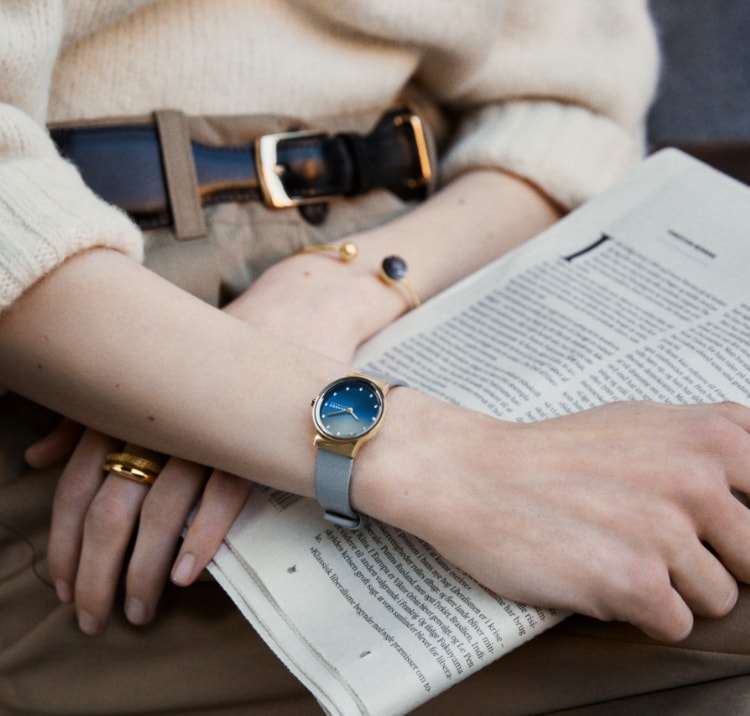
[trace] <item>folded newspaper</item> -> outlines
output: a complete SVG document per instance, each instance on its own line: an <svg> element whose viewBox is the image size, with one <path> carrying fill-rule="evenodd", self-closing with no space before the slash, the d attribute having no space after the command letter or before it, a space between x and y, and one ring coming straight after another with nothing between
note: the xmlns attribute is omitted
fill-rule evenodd
<svg viewBox="0 0 750 716"><path fill-rule="evenodd" d="M726 398L750 403L750 227L750 189L675 150L664 150L650 158L614 188L574 212L535 239L404 316L362 348L356 360L361 368L400 377L417 390L511 421L536 421L573 412L611 401L648 399L676 403L712 402ZM508 600L485 589L415 537L372 520L363 531L351 532L325 523L315 502L275 491L255 490L209 569L262 637L330 714L401 714L409 711L565 618L565 614Z"/></svg>

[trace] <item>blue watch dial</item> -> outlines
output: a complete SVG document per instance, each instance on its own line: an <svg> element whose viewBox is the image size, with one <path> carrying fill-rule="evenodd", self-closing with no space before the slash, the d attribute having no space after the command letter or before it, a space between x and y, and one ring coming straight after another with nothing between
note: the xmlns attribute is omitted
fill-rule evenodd
<svg viewBox="0 0 750 716"><path fill-rule="evenodd" d="M316 401L313 413L315 425L322 434L332 439L345 441L358 438L366 434L376 426L383 413L384 400L382 391L373 383L366 379L355 377L347 377L338 380L328 386Z"/></svg>

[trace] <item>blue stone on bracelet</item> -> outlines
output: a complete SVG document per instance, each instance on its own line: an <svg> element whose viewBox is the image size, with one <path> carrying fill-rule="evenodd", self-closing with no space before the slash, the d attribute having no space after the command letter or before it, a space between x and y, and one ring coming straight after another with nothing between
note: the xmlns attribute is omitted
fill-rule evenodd
<svg viewBox="0 0 750 716"><path fill-rule="evenodd" d="M382 263L382 271L387 277L394 281L399 281L405 278L408 272L407 265L403 259L397 256L389 256L384 259Z"/></svg>

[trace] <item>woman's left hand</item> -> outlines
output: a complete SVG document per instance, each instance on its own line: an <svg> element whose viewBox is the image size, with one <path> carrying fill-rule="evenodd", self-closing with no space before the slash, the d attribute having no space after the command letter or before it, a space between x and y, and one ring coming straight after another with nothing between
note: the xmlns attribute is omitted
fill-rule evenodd
<svg viewBox="0 0 750 716"><path fill-rule="evenodd" d="M33 466L42 467L66 455L70 456L59 480L54 500L48 552L48 563L58 597L65 603L75 602L80 628L87 634L99 633L106 624L115 599L117 587L126 564L125 613L130 622L140 625L151 622L168 577L181 587L192 583L210 561L253 487L251 481L175 458L168 460L151 487L102 471L102 465L108 453L122 449L121 442L90 429L86 430L75 446L80 430L67 420L59 428L28 449L26 458ZM141 448L132 450L140 456L149 456ZM183 530L184 535L176 560L175 555ZM193 509L195 513L189 527L185 526Z"/></svg>

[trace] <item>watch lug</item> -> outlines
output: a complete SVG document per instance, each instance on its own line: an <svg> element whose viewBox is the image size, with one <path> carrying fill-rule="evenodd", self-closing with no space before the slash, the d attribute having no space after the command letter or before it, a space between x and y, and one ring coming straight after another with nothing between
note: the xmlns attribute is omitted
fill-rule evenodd
<svg viewBox="0 0 750 716"><path fill-rule="evenodd" d="M351 371L349 376L362 378L375 384L380 389L383 394L387 393L390 387L394 387L399 384L394 381L389 381L384 378L379 377L369 374L365 374L354 371Z"/></svg>
<svg viewBox="0 0 750 716"><path fill-rule="evenodd" d="M355 456L362 441L360 440L353 442L337 442L329 440L320 435L316 435L314 439L314 446L323 449L352 458Z"/></svg>

